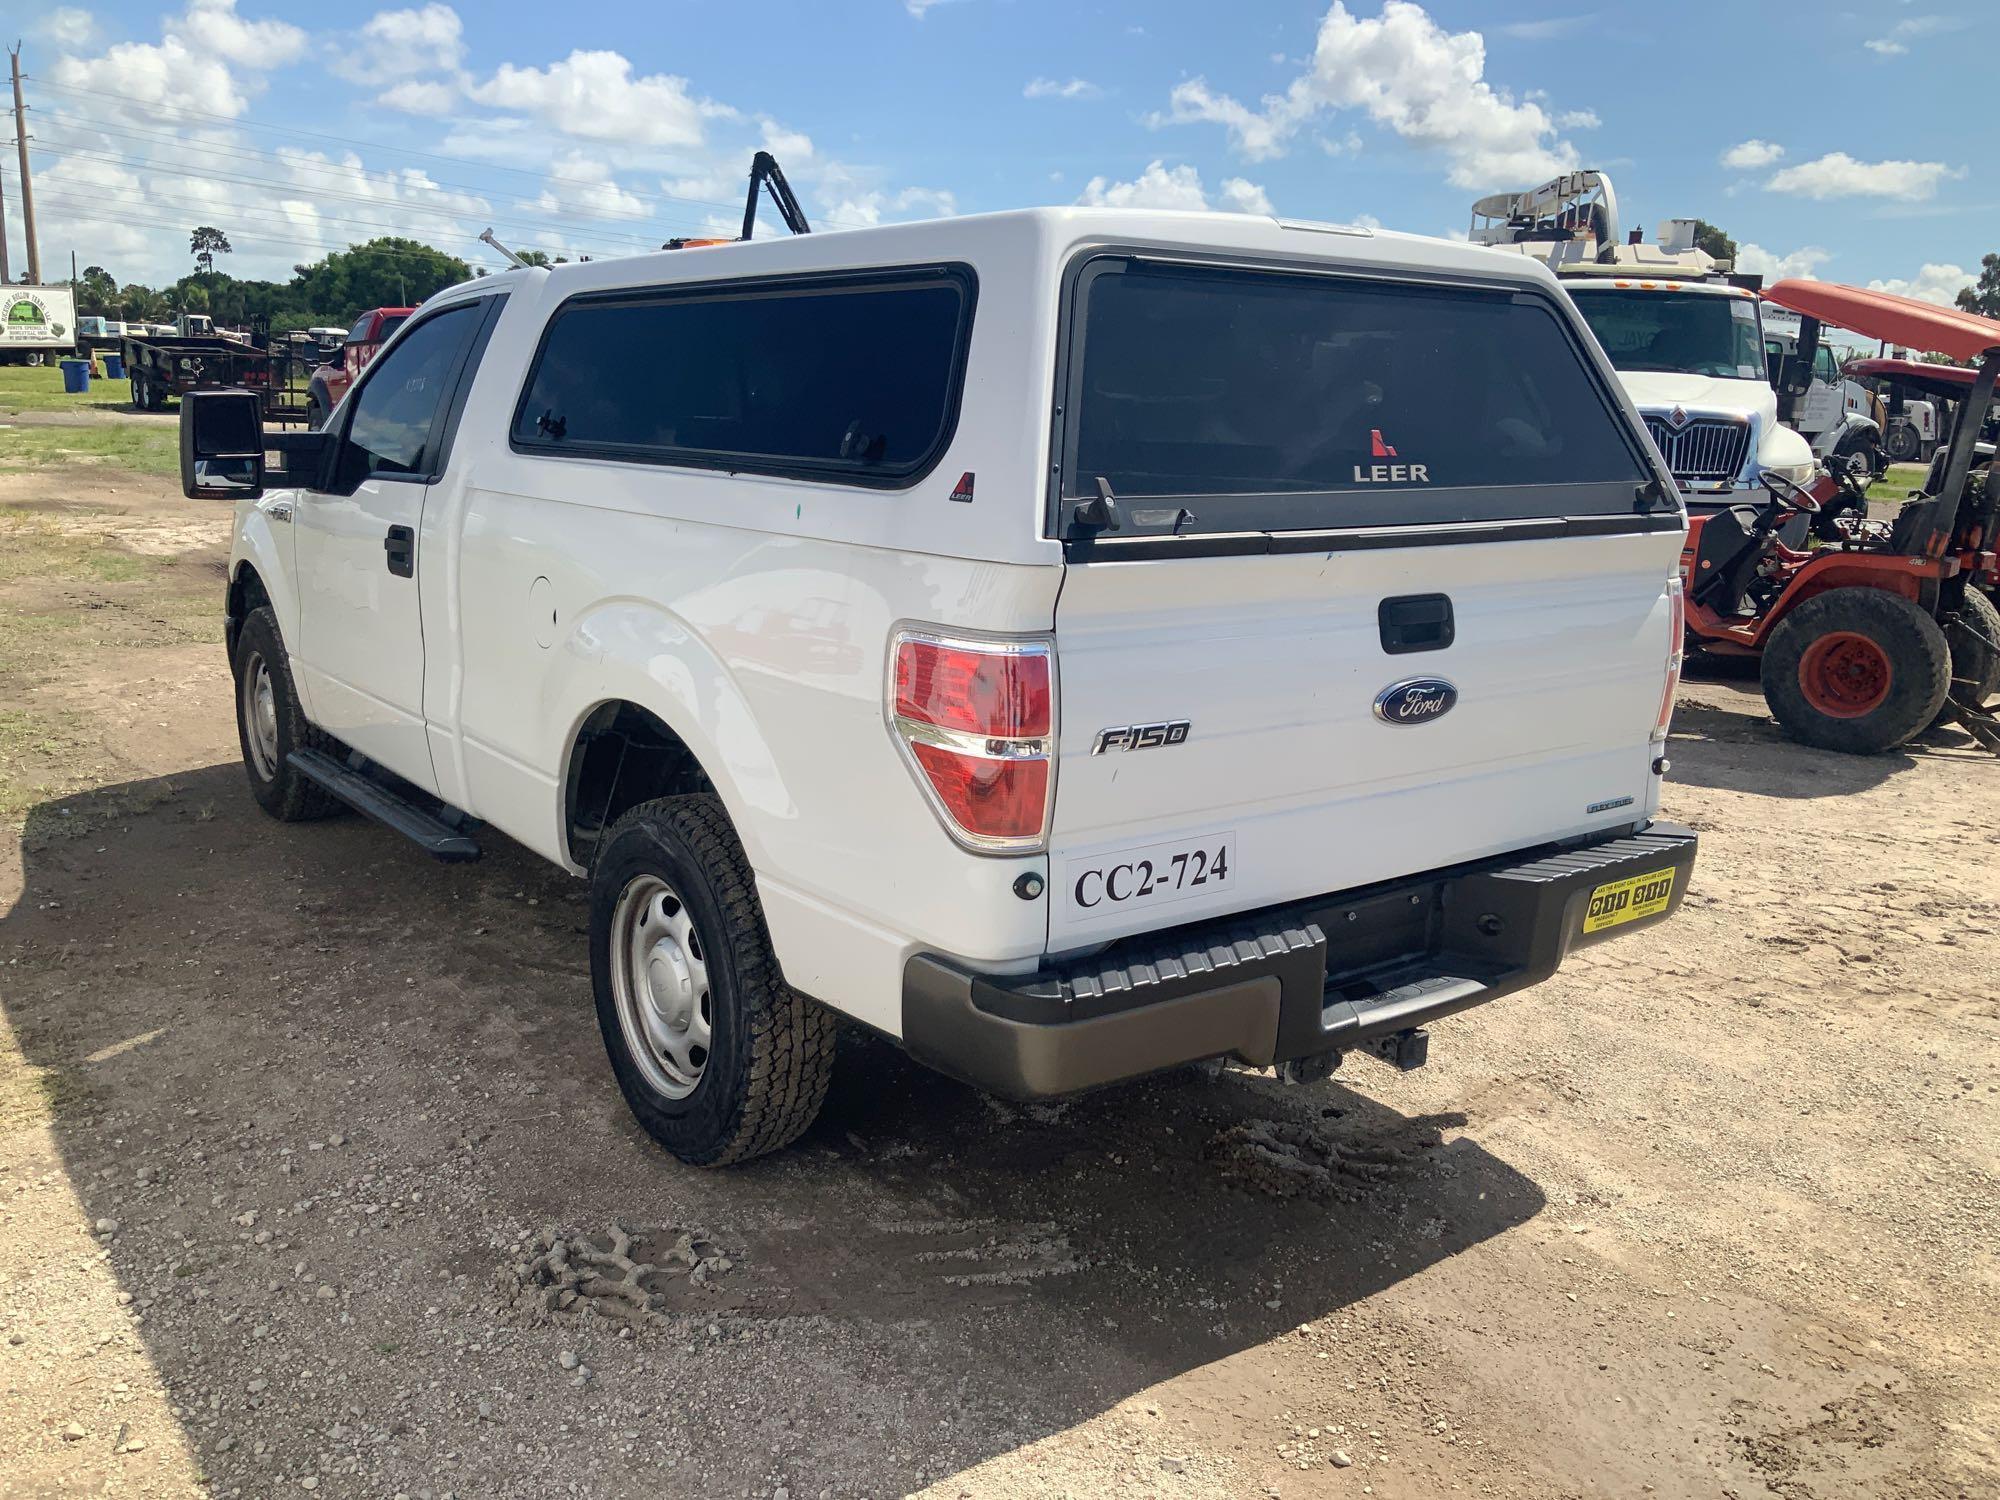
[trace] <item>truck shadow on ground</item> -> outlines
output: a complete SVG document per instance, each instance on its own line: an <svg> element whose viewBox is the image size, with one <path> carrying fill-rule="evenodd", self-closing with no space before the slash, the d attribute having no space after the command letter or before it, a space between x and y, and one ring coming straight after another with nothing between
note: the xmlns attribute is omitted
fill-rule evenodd
<svg viewBox="0 0 2000 1500"><path fill-rule="evenodd" d="M219 1486L262 1494L290 1475L353 1472L370 1493L524 1494L558 1471L586 1494L735 1491L813 1472L802 1493L901 1492L1088 1419L1157 1383L1291 1334L1536 1216L1546 1201L1535 1185L1464 1132L1464 1116L1407 1117L1340 1085L1286 1090L1263 1078L1186 1072L1053 1105L1008 1105L921 1070L879 1038L848 1038L822 1119L791 1151L733 1171L694 1172L659 1151L631 1122L605 1065L589 998L583 886L494 836L481 864L442 868L362 818L283 827L256 811L232 763L38 806L24 832L24 895L0 920L5 1015L49 1101L63 1167L99 1237L193 1450ZM610 1247L617 1227L658 1264L643 1316L615 1296L550 1297L531 1267L549 1235ZM638 1441L593 1444L556 1434L609 1421Z"/></svg>

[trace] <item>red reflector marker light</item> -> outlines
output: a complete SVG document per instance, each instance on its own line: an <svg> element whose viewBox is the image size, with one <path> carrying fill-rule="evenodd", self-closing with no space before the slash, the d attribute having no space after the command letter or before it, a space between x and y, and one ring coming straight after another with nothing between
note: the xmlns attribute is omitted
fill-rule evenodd
<svg viewBox="0 0 2000 1500"><path fill-rule="evenodd" d="M950 832L968 847L995 852L1016 852L1038 848L1045 839L1052 786L1053 716L1052 654L1047 641L981 640L903 631L894 641L891 717L896 732L909 751L911 763Z"/></svg>

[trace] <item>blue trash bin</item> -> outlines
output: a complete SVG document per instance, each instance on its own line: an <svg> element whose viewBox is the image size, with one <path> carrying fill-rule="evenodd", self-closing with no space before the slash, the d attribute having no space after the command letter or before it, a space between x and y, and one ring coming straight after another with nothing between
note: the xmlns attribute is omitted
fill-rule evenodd
<svg viewBox="0 0 2000 1500"><path fill-rule="evenodd" d="M90 387L89 361L72 359L60 361L65 393L72 394L86 393Z"/></svg>
<svg viewBox="0 0 2000 1500"><path fill-rule="evenodd" d="M106 379L119 380L125 378L125 372L121 355L113 354L107 354L102 357Z"/></svg>

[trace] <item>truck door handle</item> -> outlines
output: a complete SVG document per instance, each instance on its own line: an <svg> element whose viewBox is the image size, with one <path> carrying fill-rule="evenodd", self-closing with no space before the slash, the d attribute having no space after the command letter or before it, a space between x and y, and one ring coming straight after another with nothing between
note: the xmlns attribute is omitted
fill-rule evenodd
<svg viewBox="0 0 2000 1500"><path fill-rule="evenodd" d="M414 530L407 526L391 526L387 532L384 543L388 569L393 575L406 578L412 577L414 570Z"/></svg>
<svg viewBox="0 0 2000 1500"><path fill-rule="evenodd" d="M1387 655L1447 649L1455 640L1455 623L1451 601L1444 593L1385 598L1378 604L1378 624L1382 648Z"/></svg>

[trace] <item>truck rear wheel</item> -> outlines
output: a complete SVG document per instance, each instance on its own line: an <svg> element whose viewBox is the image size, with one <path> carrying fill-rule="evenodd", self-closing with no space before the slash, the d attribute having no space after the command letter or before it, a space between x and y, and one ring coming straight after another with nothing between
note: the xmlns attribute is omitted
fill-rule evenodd
<svg viewBox="0 0 2000 1500"><path fill-rule="evenodd" d="M1858 754L1882 753L1901 744L1933 723L1950 683L1950 651L1940 625L1909 599L1882 589L1852 586L1832 589L1800 603L1772 630L1761 661L1761 680L1766 701L1783 730L1795 740L1820 748Z"/></svg>
<svg viewBox="0 0 2000 1500"><path fill-rule="evenodd" d="M1904 463L1917 461L1921 454L1921 437L1915 427L1905 421L1891 426L1883 439L1883 452L1889 462Z"/></svg>
<svg viewBox="0 0 2000 1500"><path fill-rule="evenodd" d="M330 748L334 742L310 725L300 707L289 668L289 660L272 610L267 606L250 612L238 637L232 662L236 683L237 718L242 756L253 795L264 810L285 823L323 818L339 810L342 805L323 789L298 773L286 759L295 748Z"/></svg>
<svg viewBox="0 0 2000 1500"><path fill-rule="evenodd" d="M747 859L718 798L685 794L644 803L624 815L606 837L592 872L590 942L593 989L600 1027L621 1092L639 1123L674 1155L695 1166L726 1165L776 1150L796 1139L817 1116L831 1076L835 1027L833 1015L786 985L773 951Z"/></svg>

